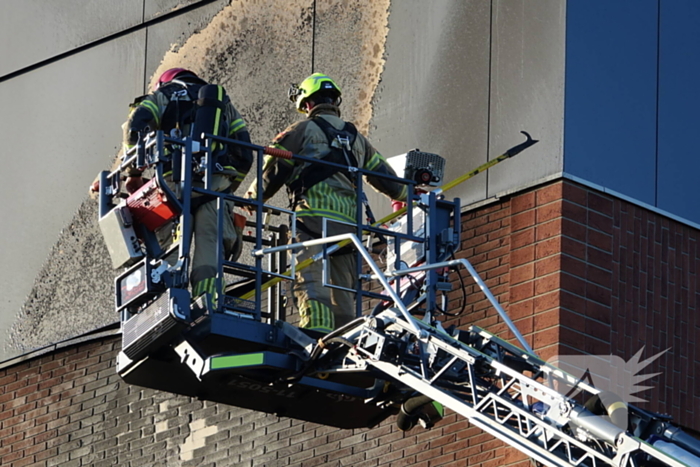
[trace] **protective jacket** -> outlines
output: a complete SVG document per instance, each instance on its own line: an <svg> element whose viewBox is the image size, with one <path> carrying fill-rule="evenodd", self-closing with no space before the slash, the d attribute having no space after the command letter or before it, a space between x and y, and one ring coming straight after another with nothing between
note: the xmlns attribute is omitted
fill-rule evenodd
<svg viewBox="0 0 700 467"><path fill-rule="evenodd" d="M204 132L224 136L250 144L250 138L245 122L221 87L217 86L216 99L203 99L199 92L207 83L195 77L190 80L174 80L161 86L154 92L136 99L128 119L123 126L125 151L137 143L140 131L162 130L169 134L172 129L179 129L183 136L190 135L193 125L198 125L197 110L205 105L212 105L224 112L215 112L217 127ZM193 231L195 242L190 275L194 297L204 293L214 293L218 261L217 248L219 243L216 201L203 196L193 206ZM216 141L212 146L217 168L212 178L213 190L228 193L236 190L252 166L253 156L251 150L232 144L222 145ZM239 238L231 217L227 215L223 220L222 238L226 257L235 254ZM233 203L227 200L224 205L227 212L233 212ZM137 169L131 169L129 175L141 175ZM193 185L203 187L201 180L195 179ZM167 234L164 240L169 240Z"/></svg>
<svg viewBox="0 0 700 467"><path fill-rule="evenodd" d="M169 134L172 129L179 128L183 136L189 135L195 115L194 104L198 94L198 90L206 83L196 78L195 82L185 82L176 80L164 85L150 94L137 98L132 105L132 110L127 121L123 126L124 134L123 138L125 151L136 144L139 132L146 131L162 130ZM229 144L217 154L216 162L223 168L226 174L231 176L231 191L235 191L250 170L253 160L252 150ZM224 119L228 127L221 135L244 142L250 143L250 137L245 122L224 92Z"/></svg>
<svg viewBox="0 0 700 467"><path fill-rule="evenodd" d="M320 219L324 217L348 223L356 223L357 199L353 178L342 172L338 172L306 189L304 193L292 200L298 221L304 224L307 230L320 234L322 225ZM321 159L327 156L331 150L327 136L315 120L324 119L338 130L343 129L346 122L341 119L338 107L330 104L321 104L314 107L309 114L307 119L293 124L277 136L273 141L274 147L292 152L303 156ZM291 186L304 172L309 163L266 156L264 160L262 179L263 199L268 200L284 185ZM363 135L357 134L351 148L358 167L376 172L395 176L395 173L383 157L369 142ZM373 188L393 199L404 201L407 196L407 189L405 185L374 176L369 176L365 179ZM252 198L257 196L257 183L255 180L249 190Z"/></svg>
<svg viewBox="0 0 700 467"><path fill-rule="evenodd" d="M324 165L265 156L262 175L263 199L268 201L284 184L289 189L292 204L297 215L298 241L305 241L315 237L320 237L323 232L323 217L355 225L357 213L356 175L343 170L337 171L326 177L319 177L317 172L324 170ZM323 265L318 262L313 262L297 273L292 289L300 317L299 327L328 332L351 321L355 316L355 305L354 294L345 289L352 289L356 280L354 255L336 253L329 258L330 282L343 289L325 287ZM333 150L326 131L332 132L323 122L317 123L321 118L336 130L347 130L346 122L341 119L338 107L327 103L314 106L307 120L293 124L273 140L274 147L312 158L321 159L340 157L337 150ZM352 156L342 153L348 164L376 172L395 176L394 171L363 135L353 132L348 142L352 139L351 149ZM394 199L405 200L407 196L407 189L405 185L375 176L366 176L367 182L377 190ZM321 253L322 245L305 247L297 254L297 261L303 261ZM355 230L353 226L329 222L327 235ZM256 197L257 180L249 188L249 196ZM308 181L299 179L308 176Z"/></svg>

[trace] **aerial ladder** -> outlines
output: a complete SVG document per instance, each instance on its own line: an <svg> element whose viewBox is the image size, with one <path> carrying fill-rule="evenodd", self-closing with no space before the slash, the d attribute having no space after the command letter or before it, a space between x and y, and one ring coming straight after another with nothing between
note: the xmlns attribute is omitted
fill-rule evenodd
<svg viewBox="0 0 700 467"><path fill-rule="evenodd" d="M444 161L440 156L415 150L403 155L404 177L370 173L407 184L412 195L404 208L378 221L363 215L360 202L354 232L322 238L295 244L295 211L208 189L215 167L209 149L214 142L243 145L257 154L257 179L260 184L264 154L318 164L333 163L211 135L194 138L155 132L144 134L115 171L100 173L99 223L115 268L124 270L115 278L115 305L121 319L122 347L117 363L118 374L128 383L342 428L372 427L392 416L401 430L438 423L446 407L545 466L700 466L700 442L671 423L670 418L625 404L624 417L620 417L619 404L603 405L603 391L537 357L468 260L456 257L460 236L460 201L446 201L443 191L536 143L525 133L527 140L452 184L442 184ZM351 245L357 257L356 320L325 335L299 328L287 322L287 292L296 272L309 264L295 261L295 250L315 244L324 245L323 252L308 261L323 261L340 248ZM255 211L255 220L247 221L242 236L248 246L243 263L224 257L220 241L216 296L190 297L188 282L193 195L217 199L220 233L227 199ZM452 274L457 274L463 291L465 270L518 341L519 347L473 325L467 329L444 328L440 316L449 316L447 295L453 288ZM122 173L131 165L151 172L151 181L131 196L121 190ZM364 169L343 167L356 176L357 198L361 200ZM385 267L379 266L378 244L386 251ZM161 240L169 232L176 239L170 243ZM166 163L173 171L165 177Z"/></svg>

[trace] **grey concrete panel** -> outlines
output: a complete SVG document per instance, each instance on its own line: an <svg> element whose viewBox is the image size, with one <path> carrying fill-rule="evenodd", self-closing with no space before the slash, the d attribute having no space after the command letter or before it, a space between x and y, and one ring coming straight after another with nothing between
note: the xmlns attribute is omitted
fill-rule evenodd
<svg viewBox="0 0 700 467"><path fill-rule="evenodd" d="M73 0L48 1L44 0L3 0L2 5L2 14L0 20L0 76L4 75L122 30L137 25L143 20L144 0L97 1Z"/></svg>
<svg viewBox="0 0 700 467"><path fill-rule="evenodd" d="M332 77L341 88L343 100L341 107L343 118L355 122L360 132L367 133L372 112L371 100L373 95L373 89L379 81L383 66L383 56L387 27L389 0L381 0L358 10L352 3L342 2L317 2L315 17L315 40L313 62L306 75L312 72L322 72ZM344 27L340 27L339 21L345 22ZM343 50L339 50L338 44L343 44ZM305 77L300 75L299 81Z"/></svg>
<svg viewBox="0 0 700 467"><path fill-rule="evenodd" d="M493 33L490 99L489 158L494 158L525 139L519 132L525 130L541 142L525 152L490 169L488 173L488 195L492 196L502 191L521 186L562 170L564 75L564 43L566 3L559 0L544 0L535 2L524 0L495 0L493 4Z"/></svg>
<svg viewBox="0 0 700 467"><path fill-rule="evenodd" d="M146 37L147 51L146 58L144 92L148 92L148 86L155 71L158 67L167 51L176 50L186 42L191 36L207 26L215 15L223 9L231 0L220 0L196 9L188 13L172 18L165 22L159 23L148 28ZM146 0L145 15L147 21L180 6L196 3L195 0L184 1L176 0Z"/></svg>
<svg viewBox="0 0 700 467"><path fill-rule="evenodd" d="M202 0L143 0L143 9L144 21L148 21L154 19L163 14L197 3ZM230 0L226 0L222 2L214 2L220 5L219 10L223 5L225 3L230 3Z"/></svg>
<svg viewBox="0 0 700 467"><path fill-rule="evenodd" d="M384 155L389 156L400 154L414 148L439 154L447 159L447 182L485 162L486 163L488 110L490 3L482 1L447 0L433 1L427 9L425 2L413 1L392 2L389 19L389 32L386 45L386 65L375 99L374 116L370 134L373 142ZM448 193L448 197L460 197L464 203L484 198L486 194L486 177L477 177Z"/></svg>
<svg viewBox="0 0 700 467"><path fill-rule="evenodd" d="M126 114L130 98L141 90L144 59L143 45L145 31L103 45L0 84L0 99L11 112L2 112L0 123L2 129L4 170L0 174L0 196L4 201L0 207L2 222L2 246L0 250L0 292L3 296L0 311L0 328L7 328L32 288L35 277L46 260L62 229L69 224L86 197L88 187L99 171L108 168L120 144L120 126ZM97 301L86 292L95 281L104 286L103 279L86 274L87 269L95 274L90 261L56 272L65 276L47 278L54 283L63 282L64 286L53 290L50 300L63 301L66 322L80 323L82 317L88 330L115 318L110 311L105 315L92 308L77 311L72 307ZM50 262L57 263L72 251L71 241L82 241L83 230L78 227L62 233L69 241L64 248L55 248ZM111 268L103 273L111 280ZM53 322L55 332L64 330ZM46 341L54 341L57 335L51 335Z"/></svg>
<svg viewBox="0 0 700 467"><path fill-rule="evenodd" d="M343 93L341 107L342 117L354 123L361 133L369 137L373 135L369 128L373 112L372 99L384 69L384 52L386 37L388 30L389 0L375 1L358 10L354 5L343 2L317 2L313 71L324 73L332 77L341 88ZM375 215L378 218L390 212L390 201L367 185L366 191ZM372 137L371 140L382 154L387 155L383 146ZM339 18L343 18L344 27L339 27ZM338 49L338 44L343 44L343 50Z"/></svg>
<svg viewBox="0 0 700 467"><path fill-rule="evenodd" d="M700 159L697 155L697 133L700 126L700 116L697 111L700 106L700 96L697 91L697 78L700 73L700 3L692 0L679 0L672 2L660 2L659 96L658 149L658 178L657 207L695 222L700 222L700 209L697 204L700 197L700 184L697 180L700 172Z"/></svg>
<svg viewBox="0 0 700 467"><path fill-rule="evenodd" d="M565 159L565 172L593 182L649 204L655 204L656 153L658 0L570 0L567 7L566 56Z"/></svg>

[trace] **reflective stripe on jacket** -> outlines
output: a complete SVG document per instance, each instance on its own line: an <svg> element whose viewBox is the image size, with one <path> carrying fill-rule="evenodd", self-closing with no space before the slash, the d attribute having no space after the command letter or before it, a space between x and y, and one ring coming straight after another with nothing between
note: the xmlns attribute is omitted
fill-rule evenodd
<svg viewBox="0 0 700 467"><path fill-rule="evenodd" d="M132 106L132 110L127 120L122 126L124 151L128 151L137 141L138 133L146 129L150 131L162 130L168 133L174 128L161 128L163 116L175 93L185 89L179 84L168 84L153 92L136 100ZM253 159L252 150L229 144L228 153L233 159L235 167L225 166L230 171L235 170L237 173L230 191L235 191L252 167ZM229 100L226 104L225 109L226 118L230 122L228 126L228 137L247 143L251 142L248 130L245 122L241 115ZM190 123L181 126L182 135L190 135ZM182 100L189 100L189 96L183 96Z"/></svg>
<svg viewBox="0 0 700 467"><path fill-rule="evenodd" d="M308 189L294 208L300 221L304 222L305 218L315 218L324 217L344 222L356 223L357 202L355 188L352 181L339 172ZM313 122L313 118L324 118L338 129L342 129L345 123L339 116L338 107L328 104L320 104L313 108L307 119L293 124L274 139L273 146L303 156L317 158L324 158L330 150L326 135L320 127ZM289 185L300 175L307 163L266 156L263 167L263 198L268 201L284 184ZM396 176L395 172L363 135L358 134L352 148L359 167L376 172ZM407 196L407 186L378 177L369 176L365 179L373 188L391 198L403 201ZM257 185L255 180L249 190L255 198Z"/></svg>

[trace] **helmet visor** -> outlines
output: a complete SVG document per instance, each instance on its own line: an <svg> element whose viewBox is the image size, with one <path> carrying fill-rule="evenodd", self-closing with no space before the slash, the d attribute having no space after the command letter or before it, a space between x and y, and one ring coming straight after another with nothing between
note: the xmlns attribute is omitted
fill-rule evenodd
<svg viewBox="0 0 700 467"><path fill-rule="evenodd" d="M288 97L291 102L295 103L297 102L297 98L302 94L302 90L299 88L297 84L293 83L289 86L288 93Z"/></svg>

